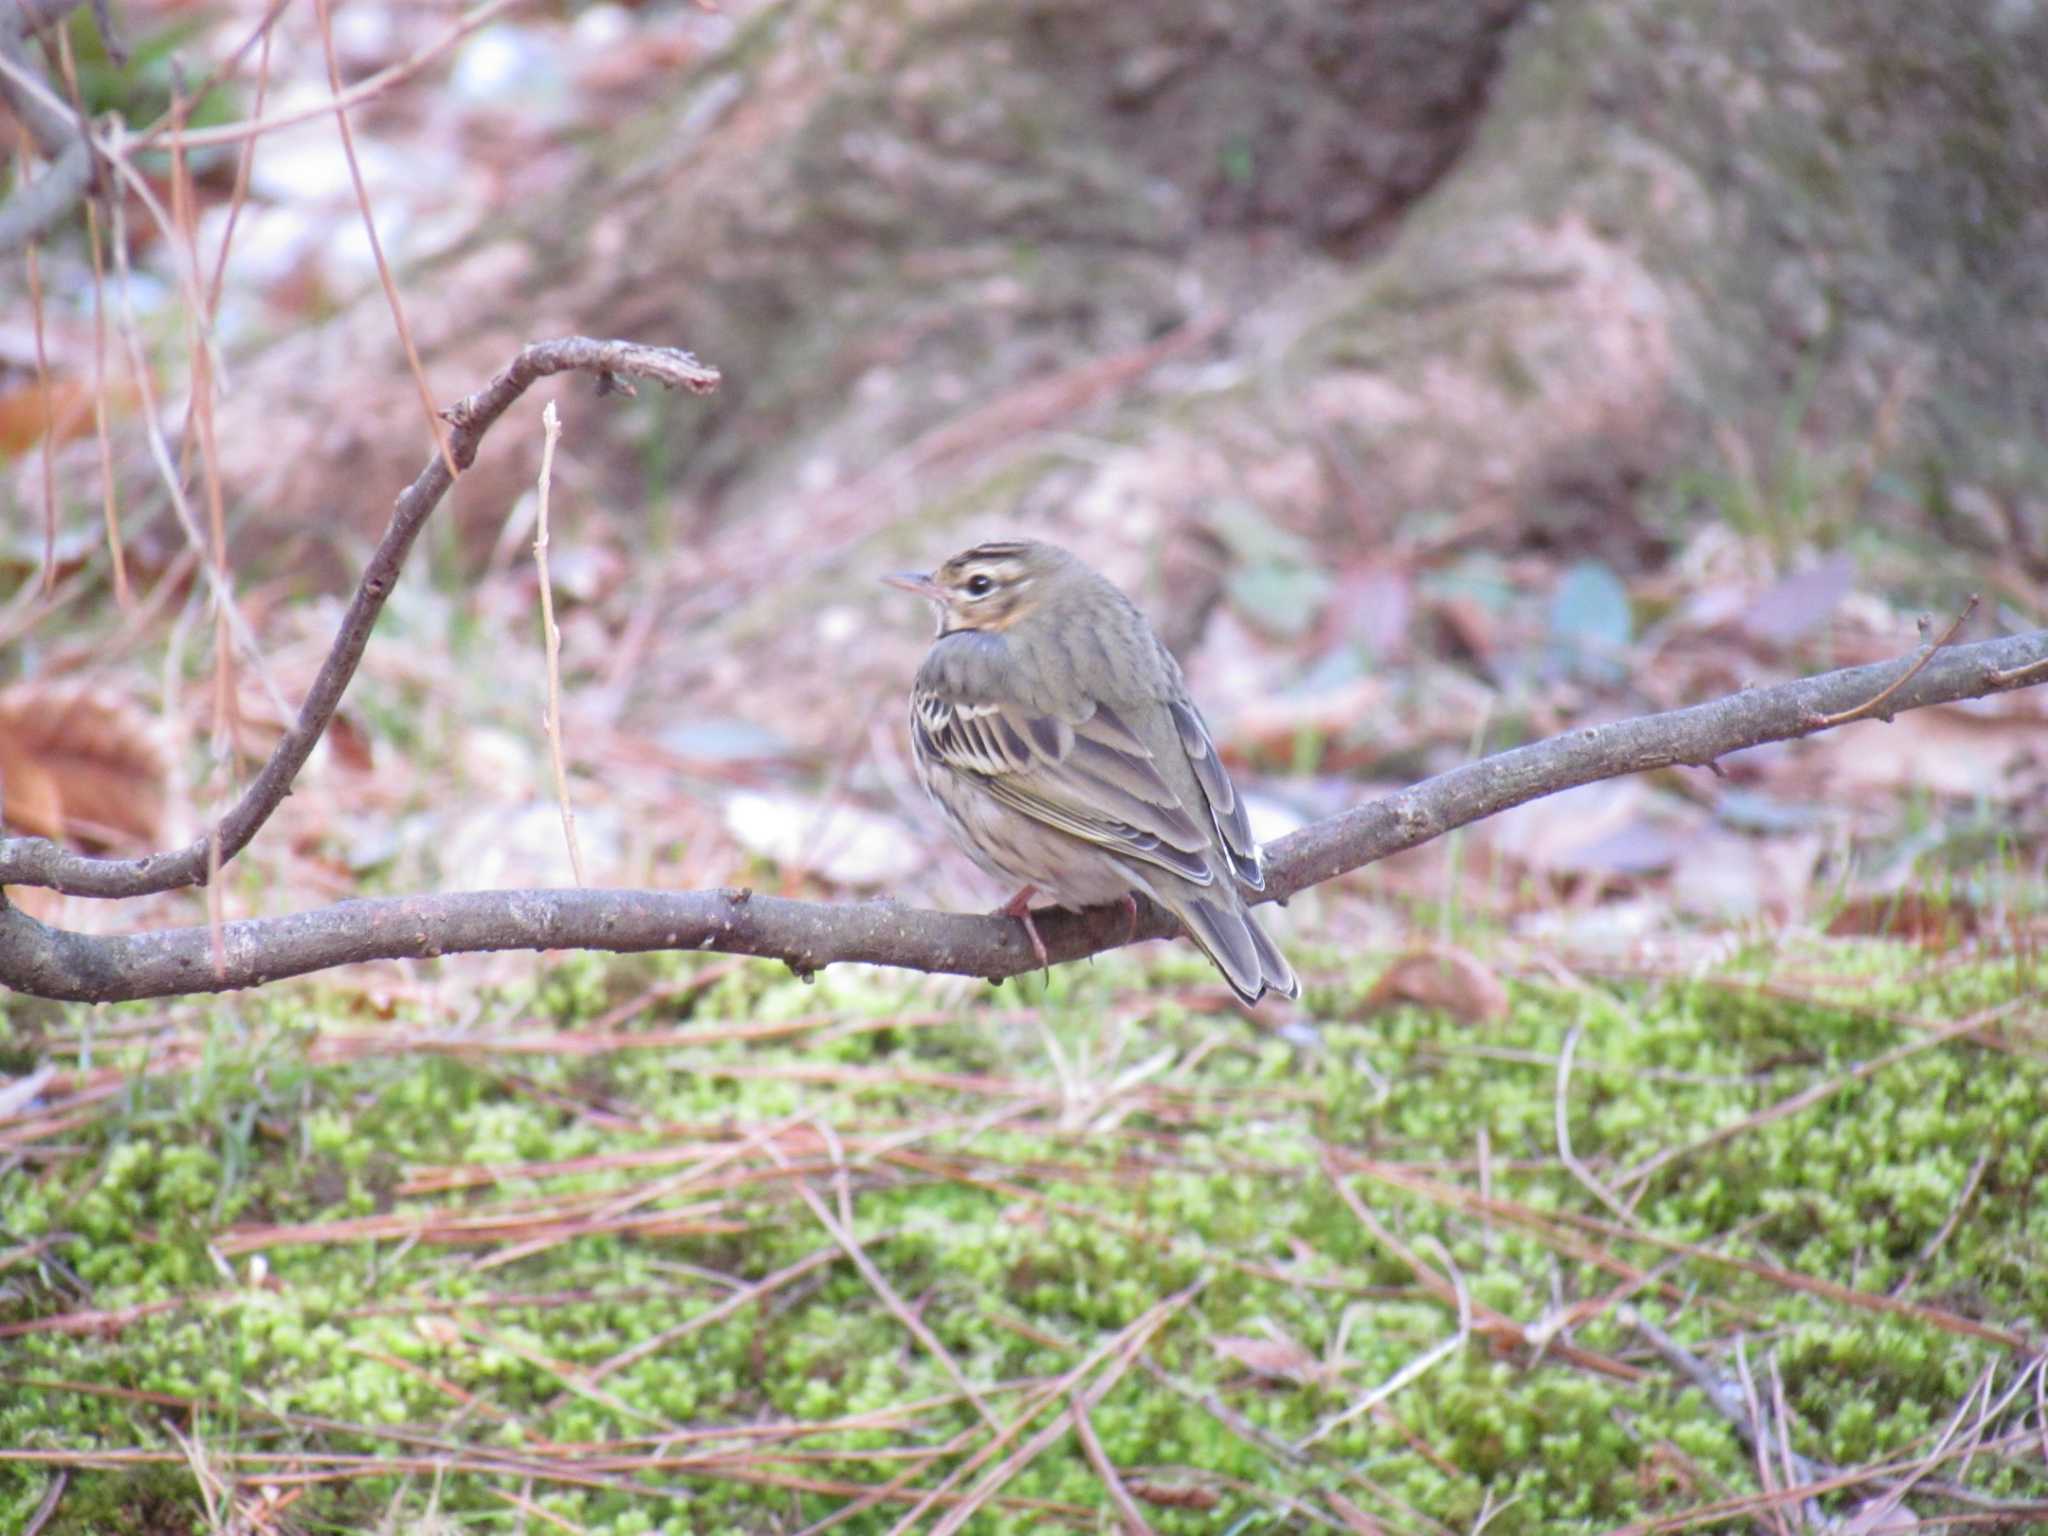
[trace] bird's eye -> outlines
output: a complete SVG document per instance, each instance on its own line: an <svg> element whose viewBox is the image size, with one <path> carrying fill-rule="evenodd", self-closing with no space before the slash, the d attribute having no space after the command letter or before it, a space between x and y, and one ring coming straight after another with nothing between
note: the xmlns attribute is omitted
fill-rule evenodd
<svg viewBox="0 0 2048 1536"><path fill-rule="evenodd" d="M995 582L987 574L976 574L965 583L964 589L968 596L974 598L984 597L994 590Z"/></svg>

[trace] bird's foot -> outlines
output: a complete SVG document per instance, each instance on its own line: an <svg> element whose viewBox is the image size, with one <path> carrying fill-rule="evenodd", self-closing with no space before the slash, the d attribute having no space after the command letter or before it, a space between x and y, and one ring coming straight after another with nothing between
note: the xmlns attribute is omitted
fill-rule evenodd
<svg viewBox="0 0 2048 1536"><path fill-rule="evenodd" d="M1139 907L1135 893L1127 891L1121 899L1127 911L1128 921L1127 935L1124 943L1127 945L1134 942L1137 936L1137 928Z"/></svg>
<svg viewBox="0 0 2048 1536"><path fill-rule="evenodd" d="M1011 899L992 914L1009 917L1022 923L1036 958L1049 980L1049 960L1048 953L1032 917L1029 902L1038 891L1034 885L1025 885Z"/></svg>

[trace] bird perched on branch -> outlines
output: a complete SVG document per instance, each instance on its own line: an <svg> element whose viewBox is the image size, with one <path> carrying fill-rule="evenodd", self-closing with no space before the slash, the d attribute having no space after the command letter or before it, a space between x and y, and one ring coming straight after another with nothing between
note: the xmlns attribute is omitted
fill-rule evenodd
<svg viewBox="0 0 2048 1536"><path fill-rule="evenodd" d="M984 542L927 573L900 573L882 579L932 601L938 613L938 634L915 680L911 703L913 749L923 782L970 858L992 875L1022 887L998 913L1020 919L1042 966L1048 957L1028 904L1040 892L1069 908L1123 902L1135 927L1139 891L1173 914L1247 1005L1271 991L1297 997L1300 988L1288 962L1251 916L1243 892L1264 889L1264 858L1206 724L1188 694L1180 667L1127 596L1072 555L1043 541Z"/></svg>

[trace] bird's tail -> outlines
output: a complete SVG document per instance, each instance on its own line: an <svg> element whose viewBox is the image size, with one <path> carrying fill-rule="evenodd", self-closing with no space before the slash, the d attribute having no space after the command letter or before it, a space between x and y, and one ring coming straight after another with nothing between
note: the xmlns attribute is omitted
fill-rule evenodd
<svg viewBox="0 0 2048 1536"><path fill-rule="evenodd" d="M1290 965L1233 890L1188 886L1161 894L1194 941L1215 964L1238 997L1249 1006L1257 1003L1266 991L1273 991L1291 998L1299 996L1299 983Z"/></svg>

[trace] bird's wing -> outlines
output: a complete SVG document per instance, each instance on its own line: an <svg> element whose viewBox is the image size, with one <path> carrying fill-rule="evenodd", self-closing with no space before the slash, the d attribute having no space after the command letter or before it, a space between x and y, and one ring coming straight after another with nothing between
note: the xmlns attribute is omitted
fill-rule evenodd
<svg viewBox="0 0 2048 1536"><path fill-rule="evenodd" d="M1199 765L1185 796L1173 786L1182 775L1167 770L1120 710L1098 702L1078 720L996 698L971 698L921 685L913 696L913 739L920 756L978 780L993 798L1015 810L1110 851L1156 865L1200 886L1212 883L1217 821L1207 806L1188 803L1209 793ZM1211 748L1207 754L1215 773L1222 774Z"/></svg>
<svg viewBox="0 0 2048 1536"><path fill-rule="evenodd" d="M1179 734L1180 742L1208 806L1219 842L1227 854L1235 877L1244 885L1255 890L1264 889L1264 869L1259 847L1252 835L1244 802L1238 797L1204 720L1191 702L1182 697L1168 706Z"/></svg>

